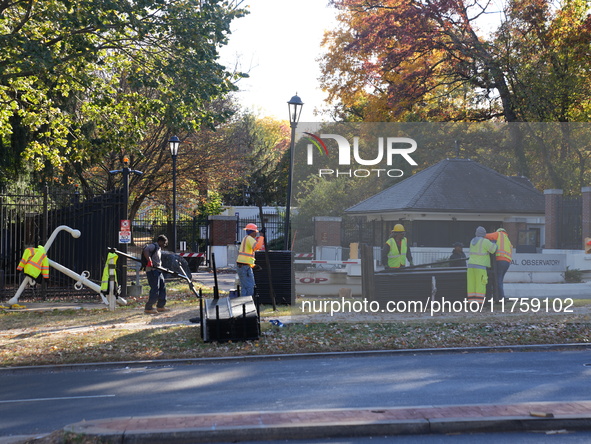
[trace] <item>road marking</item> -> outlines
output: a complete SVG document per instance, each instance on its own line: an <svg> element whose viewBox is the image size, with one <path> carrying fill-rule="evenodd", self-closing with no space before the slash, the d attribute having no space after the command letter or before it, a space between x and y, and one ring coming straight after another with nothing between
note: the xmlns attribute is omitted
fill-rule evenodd
<svg viewBox="0 0 591 444"><path fill-rule="evenodd" d="M114 397L117 395L95 395L91 396L83 396L67 397L45 398L22 399L20 400L0 400L0 404L3 403L33 402L48 401L63 400L84 399L99 398Z"/></svg>

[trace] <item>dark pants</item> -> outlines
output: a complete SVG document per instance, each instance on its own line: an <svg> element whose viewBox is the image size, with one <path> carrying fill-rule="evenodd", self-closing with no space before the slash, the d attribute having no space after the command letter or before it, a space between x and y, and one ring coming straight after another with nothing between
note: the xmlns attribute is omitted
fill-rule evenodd
<svg viewBox="0 0 591 444"><path fill-rule="evenodd" d="M153 305L156 304L157 308L163 308L166 304L166 290L164 277L162 271L154 269L146 272L147 279L150 286L149 298L144 309L149 310L153 309Z"/></svg>
<svg viewBox="0 0 591 444"><path fill-rule="evenodd" d="M498 288L498 293L499 299L503 299L505 297L503 285L504 277L508 270L510 265L510 262L502 260L498 260L496 263L496 276Z"/></svg>
<svg viewBox="0 0 591 444"><path fill-rule="evenodd" d="M237 273L240 281L241 289L241 296L253 296L254 294L255 280L253 270L249 265L243 264L239 264L237 269Z"/></svg>

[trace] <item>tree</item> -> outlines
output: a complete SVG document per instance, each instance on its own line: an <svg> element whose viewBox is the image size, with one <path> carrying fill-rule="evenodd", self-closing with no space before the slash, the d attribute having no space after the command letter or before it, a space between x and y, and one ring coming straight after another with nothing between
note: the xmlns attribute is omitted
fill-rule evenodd
<svg viewBox="0 0 591 444"><path fill-rule="evenodd" d="M341 11L339 18L341 26L327 35L324 41L329 50L322 61L323 85L332 101L340 101L342 116L356 120L428 120L479 121L501 119L507 122L540 121L588 121L591 93L587 55L591 33L591 21L587 15L588 3L584 0L568 0L556 9L546 0L511 0L506 4L500 26L487 37L478 27L496 4L440 0L332 0ZM521 126L516 125L511 128L511 144L516 162L515 172L529 176L531 159L536 157L535 153L527 152ZM569 145L563 144L559 150L567 156ZM544 168L551 172L552 164L545 161Z"/></svg>
<svg viewBox="0 0 591 444"><path fill-rule="evenodd" d="M246 111L236 122L233 127L234 141L239 150L241 176L239 181L234 188L225 187L224 199L226 204L243 205L276 205L285 204L287 183L288 168L289 128L286 122L282 122L269 118L260 118Z"/></svg>
<svg viewBox="0 0 591 444"><path fill-rule="evenodd" d="M0 2L0 75L0 151L4 176L12 179L24 170L40 171L44 180L69 176L68 168L84 170L106 154L119 152L138 153L138 144L151 144L166 131L192 133L228 116L218 115L206 105L234 90L234 83L242 74L229 72L217 62L219 47L227 42L231 21L245 14L238 0L140 0L99 1L95 0L17 0L10 2Z"/></svg>
<svg viewBox="0 0 591 444"><path fill-rule="evenodd" d="M233 135L233 120L227 121L223 119L214 124L213 128L205 127L198 131L191 131L176 133L181 141L177 158L177 204L180 218L185 214L200 215L202 210L211 206L211 197L227 187L233 187L241 180L239 148ZM172 134L165 124L152 127L150 137L143 140L131 152L127 152L122 148L96 160L93 167L82 168L78 165L73 175L81 186L83 194L93 195L121 186L121 175L110 175L109 171L120 169L124 158L128 158L130 169L143 172L142 176L130 175L130 187L129 214L132 219L143 205L153 205L164 208L172 209L172 162L168 141ZM230 115L237 112L237 106L229 96L228 98L209 104L207 111L214 115Z"/></svg>

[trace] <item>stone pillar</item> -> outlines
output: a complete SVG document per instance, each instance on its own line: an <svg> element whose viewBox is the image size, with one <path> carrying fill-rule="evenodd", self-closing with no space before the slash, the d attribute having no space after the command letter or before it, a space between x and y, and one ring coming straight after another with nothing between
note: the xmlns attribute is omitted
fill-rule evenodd
<svg viewBox="0 0 591 444"><path fill-rule="evenodd" d="M509 238L514 248L516 248L518 244L518 240L519 231L526 228L526 224L522 222L503 222L503 227L506 231Z"/></svg>
<svg viewBox="0 0 591 444"><path fill-rule="evenodd" d="M338 217L313 217L314 223L315 242L316 246L341 246L341 228L342 218Z"/></svg>
<svg viewBox="0 0 591 444"><path fill-rule="evenodd" d="M233 244L237 241L236 236L237 221L236 217L228 216L209 216L208 218L210 226L209 227L209 240L211 246L226 246L229 244Z"/></svg>
<svg viewBox="0 0 591 444"><path fill-rule="evenodd" d="M563 190L557 189L544 190L545 200L545 240L544 244L546 249L557 249L559 246L559 227L561 206L562 200Z"/></svg>
<svg viewBox="0 0 591 444"><path fill-rule="evenodd" d="M591 238L591 187L584 187L581 189L582 193L582 242L584 242L585 238Z"/></svg>

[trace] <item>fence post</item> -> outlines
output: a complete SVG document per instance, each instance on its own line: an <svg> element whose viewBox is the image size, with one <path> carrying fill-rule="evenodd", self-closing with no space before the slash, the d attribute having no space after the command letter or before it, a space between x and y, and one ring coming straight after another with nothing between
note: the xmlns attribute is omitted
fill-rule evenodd
<svg viewBox="0 0 591 444"><path fill-rule="evenodd" d="M40 240L40 244L44 244L47 242L49 234L49 221L48 200L49 188L46 182L43 189L43 213L44 221L43 226L42 239Z"/></svg>
<svg viewBox="0 0 591 444"><path fill-rule="evenodd" d="M43 225L42 238L39 243L44 245L47 241L49 236L49 208L48 201L49 187L46 182L43 188ZM41 286L41 296L44 301L47 296L47 284L46 279L43 279Z"/></svg>
<svg viewBox="0 0 591 444"><path fill-rule="evenodd" d="M591 237L591 187L582 187L582 232L581 230L582 237L582 241L584 244L585 238Z"/></svg>
<svg viewBox="0 0 591 444"><path fill-rule="evenodd" d="M374 265L373 247L365 243L360 243L359 250L361 261L361 270L362 292L362 297L367 300L372 301L374 300L374 278L375 274Z"/></svg>
<svg viewBox="0 0 591 444"><path fill-rule="evenodd" d="M557 189L544 190L545 200L545 249L558 249L560 240L559 236L560 224L560 216L563 190Z"/></svg>

